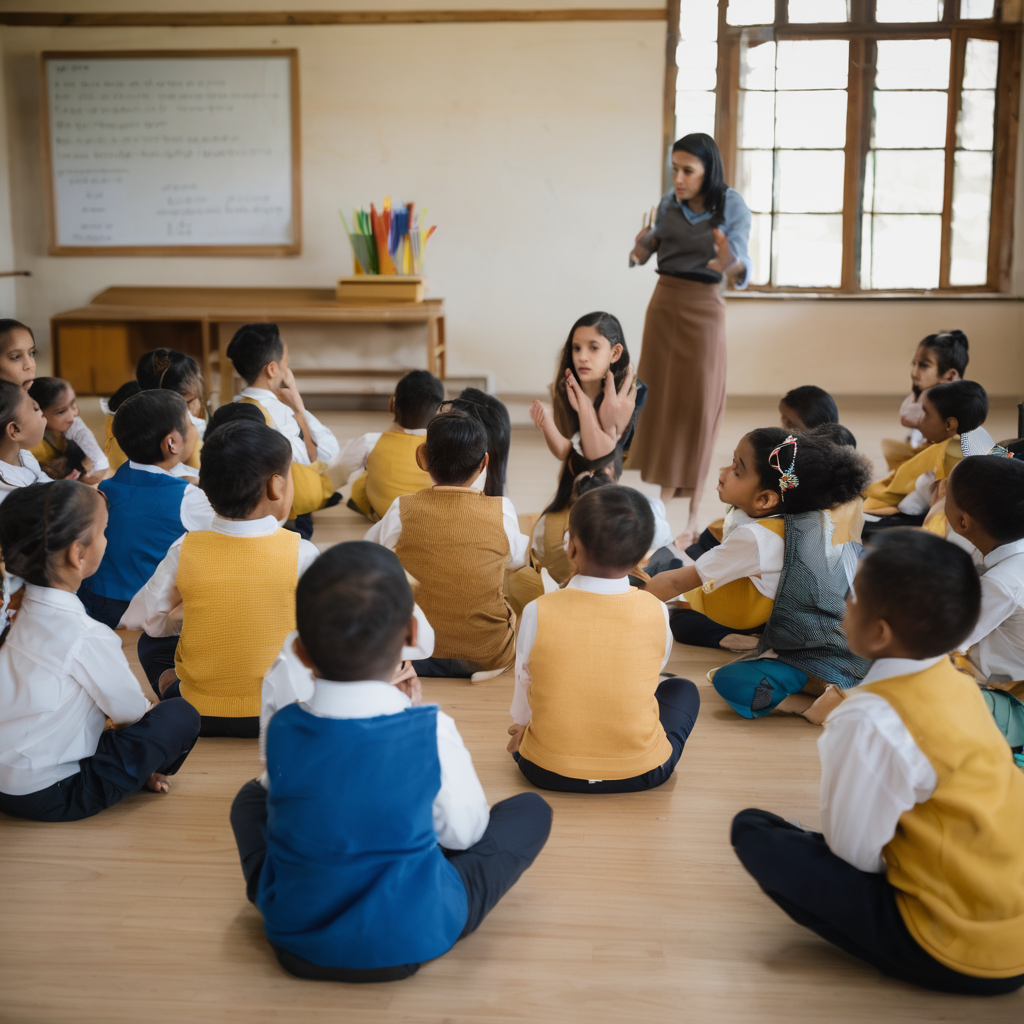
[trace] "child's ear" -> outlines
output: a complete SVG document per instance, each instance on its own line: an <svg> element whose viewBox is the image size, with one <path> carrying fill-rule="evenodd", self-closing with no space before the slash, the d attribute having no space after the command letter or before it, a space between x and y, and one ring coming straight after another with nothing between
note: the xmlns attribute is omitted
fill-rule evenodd
<svg viewBox="0 0 1024 1024"><path fill-rule="evenodd" d="M85 549L81 541L76 540L70 545L65 554L66 562L76 571L81 570L83 566Z"/></svg>
<svg viewBox="0 0 1024 1024"><path fill-rule="evenodd" d="M405 646L412 647L416 646L418 638L418 622L414 614L410 618L407 626L406 637L404 643Z"/></svg>
<svg viewBox="0 0 1024 1024"><path fill-rule="evenodd" d="M164 461L177 455L182 449L184 445L184 440L180 434L176 431L172 431L161 439L160 446L161 453Z"/></svg>
<svg viewBox="0 0 1024 1024"><path fill-rule="evenodd" d="M388 411L390 415L394 416L395 410L395 399L393 394L389 399L388 407Z"/></svg>
<svg viewBox="0 0 1024 1024"><path fill-rule="evenodd" d="M300 637L296 636L293 645L293 651L301 663L315 675L320 675Z"/></svg>
<svg viewBox="0 0 1024 1024"><path fill-rule="evenodd" d="M623 351L623 347L621 344L617 344L612 347L611 354L611 363L614 364L621 358Z"/></svg>
<svg viewBox="0 0 1024 1024"><path fill-rule="evenodd" d="M945 428L947 432L947 436L951 437L959 433L958 421L956 417L948 417L945 421Z"/></svg>
<svg viewBox="0 0 1024 1024"><path fill-rule="evenodd" d="M284 497L287 483L285 477L279 474L273 474L267 479L266 492L268 499L272 502L280 501Z"/></svg>
<svg viewBox="0 0 1024 1024"><path fill-rule="evenodd" d="M566 554L570 562L575 564L579 550L575 537L570 532L566 547Z"/></svg>
<svg viewBox="0 0 1024 1024"><path fill-rule="evenodd" d="M479 473L486 469L489 463L489 452L484 454L484 457L479 468Z"/></svg>
<svg viewBox="0 0 1024 1024"><path fill-rule="evenodd" d="M755 507L760 511L767 512L776 508L781 502L780 495L775 491L768 489L764 489L755 496L754 503Z"/></svg>
<svg viewBox="0 0 1024 1024"><path fill-rule="evenodd" d="M427 461L425 444L420 444L416 451L416 462L420 469L429 474L429 465Z"/></svg>
<svg viewBox="0 0 1024 1024"><path fill-rule="evenodd" d="M958 371L954 368L949 368L939 379L939 383L953 382L961 379Z"/></svg>

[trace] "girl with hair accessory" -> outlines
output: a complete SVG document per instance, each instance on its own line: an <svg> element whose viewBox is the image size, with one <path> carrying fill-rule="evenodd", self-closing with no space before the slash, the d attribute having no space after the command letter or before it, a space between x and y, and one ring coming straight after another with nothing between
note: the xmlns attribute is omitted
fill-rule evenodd
<svg viewBox="0 0 1024 1024"><path fill-rule="evenodd" d="M571 329L561 353L555 379L551 386L552 414L536 399L530 407L530 415L538 429L542 430L550 451L563 463L574 449L583 459L598 460L609 454L617 447L624 453L629 450L638 416L646 397L647 387L635 377L621 324L615 316L606 312L593 312L578 319Z"/></svg>
<svg viewBox="0 0 1024 1024"><path fill-rule="evenodd" d="M43 440L31 451L47 474L54 479L79 479L90 485L96 485L108 476L109 461L90 430L80 418L75 392L68 381L54 377L37 377L29 387L29 393L43 411L47 427Z"/></svg>
<svg viewBox="0 0 1024 1024"><path fill-rule="evenodd" d="M755 660L741 660L715 671L712 681L716 689L743 718L762 717L776 709L816 715L808 710L829 682L845 688L860 680L868 666L849 651L840 625L859 550L860 495L870 477L870 463L852 448L837 445L816 430L797 436L775 427L754 430L739 441L731 465L720 471L718 491L723 501L737 509L722 544L701 556L695 563L655 575L647 589L665 601L683 593L689 608L734 631L760 631ZM687 642L681 633L698 628L675 617L672 631L678 641Z"/></svg>
<svg viewBox="0 0 1024 1024"><path fill-rule="evenodd" d="M19 489L0 506L0 542L8 567L25 580L25 598L0 654L0 812L39 821L71 821L89 817L144 788L163 793L169 790L168 776L178 771L199 734L199 714L189 705L153 707L141 690L114 631L88 616L76 593L82 581L97 570L105 550L106 504L102 495L79 481L63 480Z"/></svg>

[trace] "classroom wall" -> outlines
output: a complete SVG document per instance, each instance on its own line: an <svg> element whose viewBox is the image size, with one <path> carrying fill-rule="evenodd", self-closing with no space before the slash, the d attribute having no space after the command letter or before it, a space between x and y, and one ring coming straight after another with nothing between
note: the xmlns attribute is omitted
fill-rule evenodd
<svg viewBox="0 0 1024 1024"><path fill-rule="evenodd" d="M6 28L0 34L4 97L0 97L0 207L0 269L29 269L33 278L0 284L0 316L13 313L36 327L45 356L50 315L82 304L113 284L329 285L351 271L351 259L336 208L392 196L416 199L440 226L427 257L429 293L446 299L451 374L489 371L498 392L532 394L544 390L569 326L583 312L603 307L621 316L633 350L638 352L645 308L655 281L652 267L628 270L627 257L642 211L659 197L664 22L576 22L206 29ZM291 259L47 256L39 130L39 55L42 50L196 49L270 47L299 48L302 98L303 253ZM911 347L925 333L954 325L969 333L976 375L994 394L1024 396L1024 303L968 299L815 299L741 296L727 300L731 395L775 394L811 379L838 394L898 394L905 389ZM1018 187L1014 293L1024 295L1024 197ZM104 10L197 8L184 0L111 0ZM34 9L87 10L96 6L85 0L39 0ZM221 9L286 8L285 2L222 0ZM471 0L445 6L477 6Z"/></svg>

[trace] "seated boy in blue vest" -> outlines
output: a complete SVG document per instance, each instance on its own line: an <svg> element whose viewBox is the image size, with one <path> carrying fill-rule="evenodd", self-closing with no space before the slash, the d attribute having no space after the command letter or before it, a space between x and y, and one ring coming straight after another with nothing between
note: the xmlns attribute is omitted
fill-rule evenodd
<svg viewBox="0 0 1024 1024"><path fill-rule="evenodd" d="M1010 992L1024 986L1024 779L974 680L955 669L945 653L965 639L980 615L980 583L971 558L960 548L926 531L895 528L875 537L857 572L844 624L852 651L875 662L865 678L829 713L818 744L822 767L820 816L822 833L808 831L764 810L744 810L733 821L732 842L739 858L768 896L798 923L892 977L944 992L990 995Z"/></svg>
<svg viewBox="0 0 1024 1024"><path fill-rule="evenodd" d="M366 470L353 483L349 506L365 515L373 522L380 520L397 497L413 493L431 485L430 477L417 463L417 450L424 443L427 425L437 413L445 395L442 382L426 370L413 370L399 381L389 402L388 410L394 417L394 425L385 433L367 433L346 443L339 458L345 480L355 470Z"/></svg>
<svg viewBox="0 0 1024 1024"><path fill-rule="evenodd" d="M298 578L320 553L313 544L278 525L286 516L293 497L291 448L284 436L263 424L241 420L227 423L208 433L203 447L199 480L216 514L209 528L190 532L172 545L146 585L134 598L123 620L126 626L146 631L139 641L139 655L161 699L179 697L188 700L202 714L201 736L258 737L262 681L295 622L294 597ZM159 656L149 653L155 645Z"/></svg>
<svg viewBox="0 0 1024 1024"><path fill-rule="evenodd" d="M670 778L699 713L699 692L691 680L659 678L674 646L667 607L659 599L630 585L628 575L648 553L656 524L647 497L626 486L604 486L583 494L571 508L567 554L578 570L563 589L543 595L524 607L517 644L516 678L509 747L524 777L540 788L569 792L604 793L633 792L658 787Z"/></svg>
<svg viewBox="0 0 1024 1024"><path fill-rule="evenodd" d="M119 467L114 475L98 485L108 502L107 546L98 572L84 581L78 594L90 616L115 630L136 593L146 584L174 541L190 530L209 528L214 512L204 492L172 472L192 455L198 436L183 397L169 390L152 390L138 393L119 406L113 420L113 434L128 460Z"/></svg>
<svg viewBox="0 0 1024 1024"><path fill-rule="evenodd" d="M230 812L248 895L262 913L265 932L283 968L302 978L356 982L399 980L413 974L423 962L440 956L473 931L536 858L550 831L551 809L537 794L521 793L490 808L454 722L434 705L415 705L391 683L404 647L417 643L413 595L395 554L368 542L337 544L319 558L302 578L296 593L297 655L315 676L314 692L306 702L284 706L272 717L266 731L266 789L258 779L243 785Z"/></svg>

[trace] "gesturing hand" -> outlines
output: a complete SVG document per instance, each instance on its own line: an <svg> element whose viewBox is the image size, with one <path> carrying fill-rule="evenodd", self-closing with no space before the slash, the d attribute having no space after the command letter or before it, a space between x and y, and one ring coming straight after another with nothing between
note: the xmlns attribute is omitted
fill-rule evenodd
<svg viewBox="0 0 1024 1024"><path fill-rule="evenodd" d="M539 400L535 399L531 404L529 411L529 415L537 428L543 430L546 422L547 416L546 410L544 406Z"/></svg>
<svg viewBox="0 0 1024 1024"><path fill-rule="evenodd" d="M737 261L731 250L727 237L720 228L713 228L713 234L716 256L706 264L710 269L726 275L733 268Z"/></svg>
<svg viewBox="0 0 1024 1024"><path fill-rule="evenodd" d="M566 368L566 379L567 397L572 408L579 414L583 411L584 413L588 408L593 411L593 403L583 390L571 369Z"/></svg>
<svg viewBox="0 0 1024 1024"><path fill-rule="evenodd" d="M607 372L604 383L604 397L598 414L602 428L606 432L613 435L616 440L624 433L633 414L636 400L636 383L634 371L630 364L620 388L616 389L614 374L611 369Z"/></svg>
<svg viewBox="0 0 1024 1024"><path fill-rule="evenodd" d="M650 257L652 250L643 242L654 226L656 215L656 207L652 207L650 213L644 215L642 227L636 236L634 247L630 255L630 266L645 263Z"/></svg>

